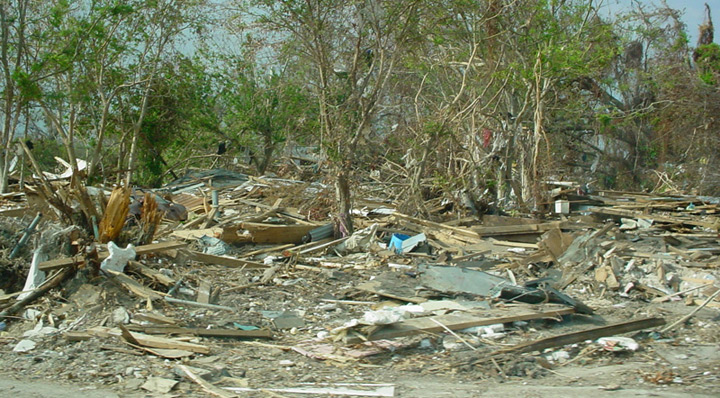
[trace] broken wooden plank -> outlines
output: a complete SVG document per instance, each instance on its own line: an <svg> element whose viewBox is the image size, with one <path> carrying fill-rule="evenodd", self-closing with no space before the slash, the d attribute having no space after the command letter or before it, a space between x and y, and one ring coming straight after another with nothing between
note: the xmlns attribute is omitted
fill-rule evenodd
<svg viewBox="0 0 720 398"><path fill-rule="evenodd" d="M498 246L513 247L518 248L537 249L539 248L538 244L534 243L514 242L510 241L496 240L491 240L492 244Z"/></svg>
<svg viewBox="0 0 720 398"><path fill-rule="evenodd" d="M176 325L178 322L174 319L160 314L152 313L136 313L131 317L135 320L143 321L157 324L161 324Z"/></svg>
<svg viewBox="0 0 720 398"><path fill-rule="evenodd" d="M478 326L546 318L557 318L561 316L575 313L575 308L556 305L541 306L536 310L531 307L516 307L496 308L479 312L455 313L439 316L415 318L399 322L381 327L368 337L367 340L378 340L427 333L436 333L445 330L437 322L452 330L458 330ZM348 337L345 343L350 344L359 343L364 340L359 337Z"/></svg>
<svg viewBox="0 0 720 398"><path fill-rule="evenodd" d="M192 258L197 261L208 264L226 266L224 267L233 268L258 269L265 269L269 267L263 263L229 257L219 256L204 253L195 251L191 251Z"/></svg>
<svg viewBox="0 0 720 398"><path fill-rule="evenodd" d="M200 377L194 374L189 368L184 365L178 365L179 369L180 369L185 373L188 378L197 384L207 393L213 396L216 396L220 398L228 398L237 397L237 395L233 393L225 391L204 380Z"/></svg>
<svg viewBox="0 0 720 398"><path fill-rule="evenodd" d="M476 240L479 240L483 237L479 234L469 229L451 226L439 223L429 221L413 217L397 212L393 213L393 215L396 219L400 220L435 229L452 233Z"/></svg>
<svg viewBox="0 0 720 398"><path fill-rule="evenodd" d="M282 216L290 218L301 224L312 225L319 226L319 224L312 222L306 221L302 215L290 213L289 211L283 211L270 205L266 205L258 202L236 198L231 200L228 204L237 203L253 206L263 209L271 211L275 211Z"/></svg>
<svg viewBox="0 0 720 398"><path fill-rule="evenodd" d="M614 208L598 207L591 207L587 210L594 213L615 216L652 220L658 222L696 226L717 230L720 224L720 220L716 218L711 222L705 221L699 221L695 219L691 219L653 214L645 214L640 211L627 210Z"/></svg>
<svg viewBox="0 0 720 398"><path fill-rule="evenodd" d="M506 353L519 353L535 351L541 351L545 349L567 345L582 342L588 340L595 340L602 337L607 337L646 329L664 325L666 321L662 318L653 317L594 328L588 330L563 334L520 344L497 351L490 355Z"/></svg>
<svg viewBox="0 0 720 398"><path fill-rule="evenodd" d="M272 333L269 329L246 330L220 329L190 328L167 326L149 326L129 325L128 329L152 335L160 334L181 335L191 335L203 337L234 338L272 338Z"/></svg>
<svg viewBox="0 0 720 398"><path fill-rule="evenodd" d="M205 280L200 282L196 302L203 304L210 304L210 300L212 287L211 283Z"/></svg>
<svg viewBox="0 0 720 398"><path fill-rule="evenodd" d="M471 230L482 236L512 235L517 234L527 234L529 233L540 234L553 229L563 228L566 223L557 221L557 222L540 223L534 224L514 225L500 226L486 227L480 226L472 227Z"/></svg>
<svg viewBox="0 0 720 398"><path fill-rule="evenodd" d="M204 345L198 344L156 336L149 335L137 332L129 332L131 337L139 345L156 348L171 349L177 349L189 351L197 353L206 354L210 354L210 348ZM122 331L118 328L112 328L97 326L86 330L87 333L97 337L108 337L112 336L117 337L122 337Z"/></svg>
<svg viewBox="0 0 720 398"><path fill-rule="evenodd" d="M247 253L243 253L242 257L247 258L257 255L262 254L276 252L281 252L288 249L295 247L295 244L284 244L286 245L275 246L269 247L262 249L255 250Z"/></svg>
<svg viewBox="0 0 720 398"><path fill-rule="evenodd" d="M536 219L515 217L486 214L482 216L482 225L488 227L496 227L514 225L526 225L537 224L540 222Z"/></svg>
<svg viewBox="0 0 720 398"><path fill-rule="evenodd" d="M111 275L113 280L120 284L134 294L142 298L154 300L163 298L164 294L153 290L144 286L127 275L121 272L114 271L110 270L106 270L106 272Z"/></svg>
<svg viewBox="0 0 720 398"><path fill-rule="evenodd" d="M64 333L64 337L65 337L67 341L72 342L84 341L89 340L93 337L91 334L84 332L72 331L68 331Z"/></svg>
<svg viewBox="0 0 720 398"><path fill-rule="evenodd" d="M176 282L174 279L158 271L147 266L140 262L134 261L129 261L126 270L140 274L155 281L156 282L164 286L173 286Z"/></svg>
<svg viewBox="0 0 720 398"><path fill-rule="evenodd" d="M261 244L285 244L289 243L296 244L302 243L303 239L309 232L318 227L315 225L302 225L298 224L292 225L281 225L244 222L234 226L228 226L223 228L223 232L220 238L227 243L241 242L248 241L246 237L237 233L242 230L246 230L250 233L249 241Z"/></svg>
<svg viewBox="0 0 720 398"><path fill-rule="evenodd" d="M136 247L135 250L137 256L174 249L186 246L186 243L174 241L170 241L168 242L163 242L140 246ZM62 258L43 262L39 264L38 268L42 271L48 271L67 267L73 265L84 264L84 258L80 256L76 256L74 257ZM97 254L100 261L105 259L109 256L109 252L101 252Z"/></svg>
<svg viewBox="0 0 720 398"><path fill-rule="evenodd" d="M176 230L171 233L170 236L177 239L188 240L195 240L200 238L204 236L217 237L222 236L223 228L214 227L213 228L199 229L194 229Z"/></svg>

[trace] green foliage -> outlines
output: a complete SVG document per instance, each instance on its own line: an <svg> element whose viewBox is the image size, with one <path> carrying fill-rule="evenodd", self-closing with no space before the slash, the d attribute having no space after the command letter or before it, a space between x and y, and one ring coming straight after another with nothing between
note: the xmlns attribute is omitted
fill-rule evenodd
<svg viewBox="0 0 720 398"><path fill-rule="evenodd" d="M701 45L696 49L697 59L697 63L700 69L699 76L704 83L713 86L718 84L718 78L720 75L720 46L716 43L710 43L712 44Z"/></svg>
<svg viewBox="0 0 720 398"><path fill-rule="evenodd" d="M32 140L33 144L32 154L42 170L47 171L55 171L58 166L58 162L55 160L55 156L57 156L63 152L62 144L55 139L51 138L41 138ZM28 169L28 174L32 171Z"/></svg>

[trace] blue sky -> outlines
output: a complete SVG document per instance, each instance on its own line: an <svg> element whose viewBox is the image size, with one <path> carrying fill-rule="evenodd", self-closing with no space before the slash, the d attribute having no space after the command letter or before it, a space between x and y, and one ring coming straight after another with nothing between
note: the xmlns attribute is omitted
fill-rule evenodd
<svg viewBox="0 0 720 398"><path fill-rule="evenodd" d="M667 5L672 8L680 10L684 10L683 21L686 24L688 33L690 37L690 45L695 47L698 31L698 26L702 23L704 15L704 4L706 3L710 6L714 24L716 28L715 40L716 44L720 35L720 23L718 18L720 17L720 0L666 0ZM633 0L605 0L605 4L609 7L614 8L623 8L633 3ZM636 0L641 3L661 5L663 0Z"/></svg>
<svg viewBox="0 0 720 398"><path fill-rule="evenodd" d="M720 0L709 0L705 1L699 0L667 0L667 3L670 7L685 10L683 20L687 26L688 32L692 38L691 44L694 45L697 38L698 26L702 23L704 15L704 4L706 3L710 6L714 24L718 21L717 19L720 14ZM717 42L717 30L716 30L715 42Z"/></svg>

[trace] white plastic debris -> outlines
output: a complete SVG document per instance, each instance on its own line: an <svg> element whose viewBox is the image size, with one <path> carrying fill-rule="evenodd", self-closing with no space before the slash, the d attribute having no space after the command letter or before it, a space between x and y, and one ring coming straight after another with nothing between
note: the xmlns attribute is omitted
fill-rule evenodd
<svg viewBox="0 0 720 398"><path fill-rule="evenodd" d="M39 263L48 260L48 255L39 249L34 252L29 272L23 289L23 293L18 296L16 300L21 300L28 296L31 292L42 284L45 280L46 274L42 271L39 270Z"/></svg>
<svg viewBox="0 0 720 398"><path fill-rule="evenodd" d="M363 318L363 322L372 325L384 325L399 322L405 319L410 314L421 314L425 312L422 306L416 305L404 305L404 306L384 308L376 311L365 311Z"/></svg>
<svg viewBox="0 0 720 398"><path fill-rule="evenodd" d="M425 349L429 349L433 348L433 344L431 340L427 338L420 341L420 348Z"/></svg>
<svg viewBox="0 0 720 398"><path fill-rule="evenodd" d="M274 260L278 259L278 257L276 256L268 256L263 259L263 264L268 266L273 264Z"/></svg>
<svg viewBox="0 0 720 398"><path fill-rule="evenodd" d="M38 337L42 337L58 333L60 329L50 326L44 326L43 322L40 320L34 328L23 333L23 337L29 338Z"/></svg>
<svg viewBox="0 0 720 398"><path fill-rule="evenodd" d="M24 339L17 343L17 344L13 349L14 352L27 352L35 348L36 347L36 343L32 340Z"/></svg>
<svg viewBox="0 0 720 398"><path fill-rule="evenodd" d="M229 245L223 241L217 238L204 235L197 240L203 248L203 253L219 256L225 255L230 249Z"/></svg>
<svg viewBox="0 0 720 398"><path fill-rule="evenodd" d="M634 339L626 337L604 337L597 340L597 343L601 345L605 350L614 352L625 351L636 351L640 346Z"/></svg>
<svg viewBox="0 0 720 398"><path fill-rule="evenodd" d="M102 261L100 268L105 271L109 270L119 272L124 272L124 269L128 262L135 259L136 255L135 249L132 244L128 244L126 248L124 249L119 248L114 242L110 241L108 244L108 249L110 254L109 257Z"/></svg>
<svg viewBox="0 0 720 398"><path fill-rule="evenodd" d="M376 241L375 236L379 225L376 223L367 228L357 231L344 242L338 244L335 248L338 252L348 254L346 253L362 252L366 251L372 243Z"/></svg>
<svg viewBox="0 0 720 398"><path fill-rule="evenodd" d="M38 319L42 314L42 312L38 310L31 308L29 308L24 311L23 316L24 319L31 320L33 321Z"/></svg>
<svg viewBox="0 0 720 398"><path fill-rule="evenodd" d="M545 355L545 357L548 361L555 362L563 362L569 359L570 359L570 355L568 351L562 350L558 350L549 353Z"/></svg>

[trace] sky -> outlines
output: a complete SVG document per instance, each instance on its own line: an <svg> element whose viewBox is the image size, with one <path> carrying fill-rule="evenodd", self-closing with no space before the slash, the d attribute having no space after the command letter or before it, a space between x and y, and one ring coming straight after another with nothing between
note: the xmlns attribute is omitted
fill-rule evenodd
<svg viewBox="0 0 720 398"><path fill-rule="evenodd" d="M711 15L713 19L714 25L720 27L720 0L666 0L667 5L672 8L684 11L682 21L686 24L691 46L696 46L698 31L698 26L703 22L705 3L709 5L711 9ZM621 9L633 3L633 0L604 0L608 7ZM662 0L635 0L641 3L648 4L662 4ZM720 34L720 28L716 28L715 41L717 44Z"/></svg>
<svg viewBox="0 0 720 398"><path fill-rule="evenodd" d="M683 21L687 26L688 32L691 38L691 44L695 46L698 32L698 26L702 23L704 16L704 4L707 3L711 9L711 15L714 21L712 22L717 22L720 15L720 0L667 0L667 4L672 8L683 10L684 9ZM717 33L715 42L718 42L717 37Z"/></svg>

